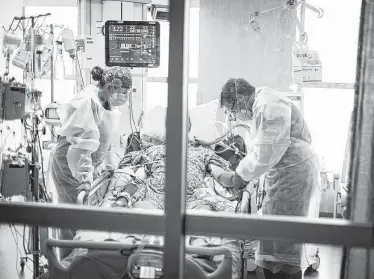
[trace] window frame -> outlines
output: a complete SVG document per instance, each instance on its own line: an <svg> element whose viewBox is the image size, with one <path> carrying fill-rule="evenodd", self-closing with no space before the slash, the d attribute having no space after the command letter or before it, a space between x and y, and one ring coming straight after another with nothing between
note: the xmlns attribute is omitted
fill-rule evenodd
<svg viewBox="0 0 374 279"><path fill-rule="evenodd" d="M165 245L164 258L165 278L183 278L183 271L185 259L185 234L222 236L239 238L248 237L254 237L258 239L270 239L291 240L295 242L312 242L318 244L332 244L369 249L373 248L372 235L372 225L368 216L359 216L353 212L352 221L338 220L323 220L313 221L295 217L230 215L223 214L205 215L189 213L185 211L185 187L186 175L185 170L187 129L186 125L187 109L186 105L188 76L188 31L188 1L170 0L171 39L169 58L169 76L168 91L175 93L168 96L168 104L166 160L166 183L165 214L146 214L135 211L128 211L108 210L96 208L83 208L79 206L21 203L0 203L0 222L23 223L55 227L134 232L142 232L165 235ZM364 141L363 133L373 135L373 126L370 131L364 130L362 125L372 124L372 112L366 114L364 101L368 98L369 90L364 86L370 82L367 72L370 66L365 63L370 50L362 46L374 37L370 32L370 28L362 23L369 15L362 12L366 16L361 18L361 24L359 40L360 47L357 70L356 86L355 119L354 144L353 148L357 153L351 164L358 163L360 159L368 164L355 165L353 176L354 183L361 183L360 188L368 188L370 181L368 177L372 164L371 154L373 149L370 143ZM370 5L367 1L363 1L362 10ZM363 206L367 207L371 204L367 201ZM362 196L362 191L360 197L355 199L355 204ZM351 237L357 234L361 237Z"/></svg>

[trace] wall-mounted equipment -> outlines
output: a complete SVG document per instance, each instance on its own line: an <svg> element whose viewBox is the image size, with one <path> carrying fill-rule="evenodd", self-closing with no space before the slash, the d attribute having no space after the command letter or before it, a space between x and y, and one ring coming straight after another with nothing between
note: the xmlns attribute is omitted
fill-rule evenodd
<svg viewBox="0 0 374 279"><path fill-rule="evenodd" d="M301 39L302 42L306 43L308 39L307 34L304 27L304 22L299 19L296 13L296 9L299 7L306 8L318 14L318 18L322 18L325 12L320 8L315 7L309 4L304 0L287 0L282 4L275 7L263 10L259 10L249 15L249 23L254 31L261 34L262 33L262 29L259 23L259 18L262 17L267 16L271 14L285 12L285 17L284 22L287 23L285 27L286 31L276 49L270 50L278 52L283 49L285 42L289 37L290 30L289 29L289 21L294 20L298 30L299 30Z"/></svg>
<svg viewBox="0 0 374 279"><path fill-rule="evenodd" d="M106 66L118 66L134 68L157 68L160 64L160 23L153 21L107 21L105 24L105 48Z"/></svg>
<svg viewBox="0 0 374 279"><path fill-rule="evenodd" d="M320 60L318 52L310 50L307 44L301 43L294 43L293 47L292 64L292 69L293 79L295 84L302 84L306 82L322 82L322 64Z"/></svg>
<svg viewBox="0 0 374 279"><path fill-rule="evenodd" d="M23 164L16 163L11 160L4 160L2 166L1 189L1 194L5 197L10 197L20 195L25 196L28 200L32 200L32 194L29 185L29 166L26 159L23 162Z"/></svg>
<svg viewBox="0 0 374 279"><path fill-rule="evenodd" d="M149 10L151 13L152 19L155 21L169 21L169 7L165 5L152 4L150 8L149 6Z"/></svg>

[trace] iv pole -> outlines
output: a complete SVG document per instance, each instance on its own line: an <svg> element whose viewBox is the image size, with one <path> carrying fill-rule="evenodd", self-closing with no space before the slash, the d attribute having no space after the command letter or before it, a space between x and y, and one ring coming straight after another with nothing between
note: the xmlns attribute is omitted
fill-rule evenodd
<svg viewBox="0 0 374 279"><path fill-rule="evenodd" d="M7 29L3 27L5 32L11 31L15 31L18 29L22 29L24 38L27 38L26 30L27 30L29 23L25 26L25 20L31 20L30 35L30 41L31 61L28 66L28 70L30 74L30 90L31 105L40 96L34 96L34 85L36 65L35 49L35 32L36 24L39 18L44 17L44 19L52 14L48 13L46 14L41 14L36 16L24 17L26 16L18 17L14 17L11 23ZM31 162L30 166L31 174L31 187L33 202L38 202L40 197L39 186L39 169L38 144L39 136L38 125L41 123L35 110L38 109L34 107L31 117L32 121L31 138L32 136L31 145ZM40 274L40 269L39 252L40 248L39 231L39 226L33 224L32 229L32 246L33 268L33 278L37 278ZM24 80L27 75L27 69L24 73ZM16 27L13 29L15 23L16 23ZM7 72L9 69L7 63Z"/></svg>
<svg viewBox="0 0 374 279"><path fill-rule="evenodd" d="M33 201L38 203L39 199L39 180L38 159L38 155L36 146L36 142L38 135L37 118L36 114L33 115L32 134L32 147L31 162L32 184L31 182L33 197ZM32 242L33 264L34 278L39 277L39 228L36 224L32 228ZM35 62L35 28L35 18L31 16L31 79L31 83L30 87L32 93L34 88Z"/></svg>

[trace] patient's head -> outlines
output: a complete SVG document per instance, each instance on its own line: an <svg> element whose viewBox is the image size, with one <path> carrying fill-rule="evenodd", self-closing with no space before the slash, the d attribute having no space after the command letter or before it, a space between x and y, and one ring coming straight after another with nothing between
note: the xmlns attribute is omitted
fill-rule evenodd
<svg viewBox="0 0 374 279"><path fill-rule="evenodd" d="M229 162L230 164L230 169L235 170L240 162L244 157L246 153L246 146L244 140L241 136L237 135L234 135L228 138L229 139L224 140L222 144L217 144L215 148L215 152L222 158ZM235 148L239 151L240 152L236 152ZM227 147L231 147L228 150Z"/></svg>

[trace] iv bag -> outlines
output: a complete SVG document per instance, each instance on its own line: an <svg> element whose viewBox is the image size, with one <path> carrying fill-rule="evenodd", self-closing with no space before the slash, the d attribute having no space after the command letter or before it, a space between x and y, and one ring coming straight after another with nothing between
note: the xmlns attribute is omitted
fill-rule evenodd
<svg viewBox="0 0 374 279"><path fill-rule="evenodd" d="M21 45L22 39L17 36L13 33L5 33L3 37L3 53L6 54L4 53L12 54L14 50L15 50Z"/></svg>
<svg viewBox="0 0 374 279"><path fill-rule="evenodd" d="M14 58L13 59L12 64L17 67L22 69L25 70L27 69L27 65L31 60L31 53L26 50L26 44L27 43L23 42L17 52Z"/></svg>
<svg viewBox="0 0 374 279"><path fill-rule="evenodd" d="M61 32L62 41L63 41L64 50L70 54L70 57L74 57L75 55L76 46L74 36L73 31L69 29L66 29Z"/></svg>

